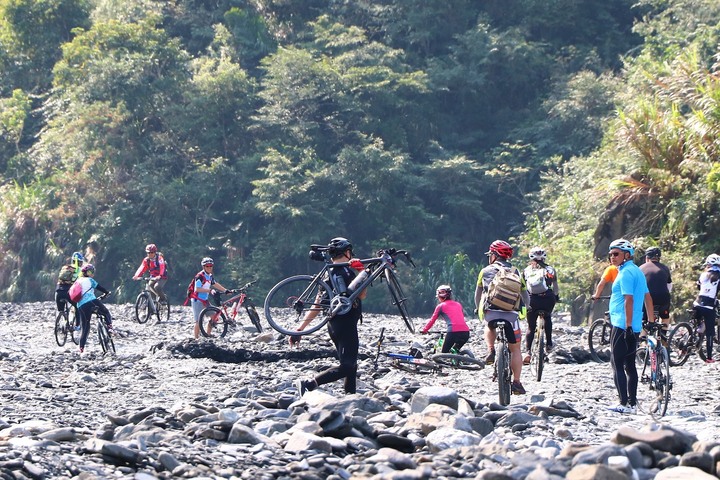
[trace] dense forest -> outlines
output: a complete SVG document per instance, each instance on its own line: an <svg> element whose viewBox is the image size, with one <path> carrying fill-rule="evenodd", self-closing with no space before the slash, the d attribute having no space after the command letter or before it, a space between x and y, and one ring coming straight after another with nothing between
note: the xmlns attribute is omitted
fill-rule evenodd
<svg viewBox="0 0 720 480"><path fill-rule="evenodd" d="M720 148L720 4L715 0L174 0L0 0L0 301L52 299L57 271L74 250L95 249L99 283L114 290L117 301L130 301L140 288L131 278L150 242L157 244L171 265L170 295L179 302L203 255L215 257L217 278L227 287L257 278L256 301L283 276L315 271L319 266L307 258L308 247L339 235L351 238L358 256L367 257L383 246L410 250L418 267L398 267L415 315L429 313L437 283L450 283L468 308L488 243L499 237L516 245L516 263L523 266L530 246L542 245L559 272L563 300L591 290L603 266L608 242L622 235L638 244L638 260L646 247L658 244L674 272L676 305L690 301L701 260L719 250ZM386 310L389 300L385 294L368 297L370 310Z"/></svg>

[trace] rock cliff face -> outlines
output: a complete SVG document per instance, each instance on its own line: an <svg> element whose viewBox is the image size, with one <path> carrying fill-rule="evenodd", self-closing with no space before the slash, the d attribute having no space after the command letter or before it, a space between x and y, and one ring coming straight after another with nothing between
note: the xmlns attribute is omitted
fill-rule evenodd
<svg viewBox="0 0 720 480"><path fill-rule="evenodd" d="M376 343L381 326L388 330L380 353L407 351L411 341L428 338L407 334L397 318L366 315L362 326L358 394L344 396L340 381L299 396L293 382L335 363L326 331L302 340L300 349L288 349L283 338L269 331L257 335L246 321L223 341L191 340L192 327L189 308L173 308L168 324L138 325L131 320L131 305L110 305L115 320L117 356L102 356L93 333L83 356L73 343L58 348L53 337L54 305L50 303L0 304L0 478L245 478L252 479L297 478L309 479L536 478L651 478L673 472L691 472L694 479L715 473L720 456L720 402L718 398L720 375L717 365L703 365L694 356L685 366L671 369L674 383L668 415L659 421L642 412L650 389L640 384L640 413L632 416L609 412L605 407L616 402L610 364L589 362L584 328L570 326L566 318L555 319L555 346L541 382L534 381L526 368L522 379L528 394L513 397L509 407L500 407L491 368L473 372L449 370L423 375L395 370L382 353L375 363ZM479 358L486 354L479 325L472 323L473 336L469 345Z"/></svg>

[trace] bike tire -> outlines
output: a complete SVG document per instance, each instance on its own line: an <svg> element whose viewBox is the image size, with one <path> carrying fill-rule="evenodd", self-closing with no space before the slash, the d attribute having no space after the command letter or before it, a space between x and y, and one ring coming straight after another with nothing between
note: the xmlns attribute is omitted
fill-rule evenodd
<svg viewBox="0 0 720 480"><path fill-rule="evenodd" d="M199 319L200 331L204 338L223 338L226 336L228 329L228 321L223 311L217 307L210 306L203 309L200 314Z"/></svg>
<svg viewBox="0 0 720 480"><path fill-rule="evenodd" d="M533 341L531 359L531 371L537 382L541 381L542 375L544 369L545 353L545 339L541 336L545 333L541 331L536 333L536 337ZM537 321L542 321L539 317Z"/></svg>
<svg viewBox="0 0 720 480"><path fill-rule="evenodd" d="M245 304L245 308L252 324L254 326L258 333L262 333L263 329L261 322L260 317L256 309L255 305L246 303Z"/></svg>
<svg viewBox="0 0 720 480"><path fill-rule="evenodd" d="M296 275L285 279L276 284L267 294L264 304L264 311L266 320L273 329L285 335L297 336L311 334L323 327L329 320L330 300L333 296L331 288L325 282L310 275ZM318 314L302 331L298 331L297 327L303 320L306 313L314 309L320 310Z"/></svg>
<svg viewBox="0 0 720 480"><path fill-rule="evenodd" d="M69 319L69 323L71 326L70 334L71 339L76 345L80 345L80 339L82 332L82 328L78 310L74 305L70 310L69 316L71 316L72 320Z"/></svg>
<svg viewBox="0 0 720 480"><path fill-rule="evenodd" d="M156 316L158 324L163 322L167 323L169 321L170 313L170 305L168 300L162 301L158 300L156 304L157 308Z"/></svg>
<svg viewBox="0 0 720 480"><path fill-rule="evenodd" d="M115 346L111 335L107 328L105 321L105 317L101 315L98 315L97 327L98 333L98 337L99 341L103 354L112 353L112 354L116 353Z"/></svg>
<svg viewBox="0 0 720 480"><path fill-rule="evenodd" d="M392 299L393 305L396 305L407 329L412 333L415 333L415 328L408 313L406 304L407 298L404 294L395 274L391 269L387 268L384 272L390 294Z"/></svg>
<svg viewBox="0 0 720 480"><path fill-rule="evenodd" d="M138 295L135 304L135 318L138 323L143 324L147 322L151 315L150 310L150 300L148 292L143 292Z"/></svg>
<svg viewBox="0 0 720 480"><path fill-rule="evenodd" d="M442 367L448 367L466 370L479 370L484 368L484 361L477 360L473 357L463 354L439 353L431 356L430 359Z"/></svg>
<svg viewBox="0 0 720 480"><path fill-rule="evenodd" d="M692 325L687 322L680 322L672 329L668 336L669 365L674 366L681 366L685 364L693 350L695 342L695 336Z"/></svg>
<svg viewBox="0 0 720 480"><path fill-rule="evenodd" d="M423 362L415 363L398 358L392 358L391 356L390 365L399 370L405 371L409 373L426 374L433 373L441 371L441 365L425 358Z"/></svg>
<svg viewBox="0 0 720 480"><path fill-rule="evenodd" d="M669 358L667 350L665 347L661 347L658 351L656 362L656 392L658 396L657 401L657 410L656 414L659 419L666 414L670 399L671 381L669 366Z"/></svg>
<svg viewBox="0 0 720 480"><path fill-rule="evenodd" d="M496 363L496 367L499 395L499 402L501 405L506 406L510 404L512 375L510 367L510 354L507 345L502 345L497 354Z"/></svg>
<svg viewBox="0 0 720 480"><path fill-rule="evenodd" d="M65 345L67 340L68 328L68 323L67 318L64 311L59 311L56 317L54 329L54 334L56 341L57 345L61 347Z"/></svg>
<svg viewBox="0 0 720 480"><path fill-rule="evenodd" d="M602 318L594 321L589 329L588 340L588 344L590 355L596 362L603 363L608 362L611 356L610 349L610 334L612 326Z"/></svg>

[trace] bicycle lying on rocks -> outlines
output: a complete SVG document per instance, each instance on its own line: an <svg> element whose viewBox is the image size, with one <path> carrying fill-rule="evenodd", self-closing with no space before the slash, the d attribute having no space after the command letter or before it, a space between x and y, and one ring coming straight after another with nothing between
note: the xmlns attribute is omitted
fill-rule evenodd
<svg viewBox="0 0 720 480"><path fill-rule="evenodd" d="M366 276L352 291L342 289L337 276L332 272L336 268L351 266L348 262L332 263L327 246L319 245L311 245L311 258L324 261L323 268L316 275L298 275L286 278L278 283L268 292L264 304L265 317L272 328L283 334L293 336L310 334L322 328L333 316L347 313L364 289L377 280L386 282L393 305L397 307L407 329L414 333L415 329L407 310L406 303L407 299L396 276L397 258L402 256L410 265L415 266L408 252L403 250L388 249L380 250L376 257L359 260L366 269L357 276ZM309 311L317 311L321 312L302 330L298 332L297 327L303 320Z"/></svg>
<svg viewBox="0 0 720 480"><path fill-rule="evenodd" d="M247 289L257 281L252 281L237 289L232 290L228 290L215 296L217 302L220 307L212 306L208 306L201 311L199 318L200 333L206 338L218 337L222 338L226 336L229 327L236 327L237 323L238 313L243 306L252 324L258 332L262 332L262 326L259 315L254 304L247 294ZM219 299L222 294L235 295L224 301Z"/></svg>

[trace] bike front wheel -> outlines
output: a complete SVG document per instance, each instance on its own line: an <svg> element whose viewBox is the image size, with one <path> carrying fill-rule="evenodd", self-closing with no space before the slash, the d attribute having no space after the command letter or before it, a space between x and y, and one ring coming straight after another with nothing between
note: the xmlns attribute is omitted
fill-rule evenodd
<svg viewBox="0 0 720 480"><path fill-rule="evenodd" d="M693 349L695 337L692 327L688 322L680 322L673 328L668 336L669 365L674 366L680 366L686 363Z"/></svg>
<svg viewBox="0 0 720 480"><path fill-rule="evenodd" d="M439 365L466 370L479 370L484 368L484 361L480 361L469 355L463 354L439 353L441 354L435 354L431 356L431 360Z"/></svg>
<svg viewBox="0 0 720 480"><path fill-rule="evenodd" d="M606 322L605 319L596 319L591 325L588 336L588 345L591 357L597 362L606 362L610 360L611 353L610 350L610 335L612 327L609 322Z"/></svg>
<svg viewBox="0 0 720 480"><path fill-rule="evenodd" d="M507 345L503 344L497 353L496 366L496 371L499 393L499 403L504 406L510 405L511 391L511 382L512 376L510 364L510 353Z"/></svg>
<svg viewBox="0 0 720 480"><path fill-rule="evenodd" d="M310 275L297 275L282 280L271 289L265 298L264 311L266 319L272 328L285 335L304 335L313 333L323 327L329 320L330 300L333 296L332 291L326 283ZM311 311L317 315L309 321L302 331L297 330L298 326L302 323Z"/></svg>
<svg viewBox="0 0 720 480"><path fill-rule="evenodd" d="M67 339L68 329L68 321L64 311L62 311L57 313L55 324L54 333L57 345L61 347L65 345Z"/></svg>
<svg viewBox="0 0 720 480"><path fill-rule="evenodd" d="M393 303L397 307L402 318L407 328L410 332L415 333L415 329L408 313L406 303L407 299L403 292L401 287L397 279L395 272L388 268L386 268L384 273Z"/></svg>
<svg viewBox="0 0 720 480"><path fill-rule="evenodd" d="M137 322L141 324L145 324L148 320L151 314L150 309L150 301L149 294L145 292L139 294L136 300L135 305L135 318Z"/></svg>
<svg viewBox="0 0 720 480"><path fill-rule="evenodd" d="M248 315L252 324L256 329L258 333L262 332L263 328L261 322L260 317L256 309L255 305L246 303L245 306Z"/></svg>
<svg viewBox="0 0 720 480"><path fill-rule="evenodd" d="M103 354L110 353L116 353L114 342L110 333L107 328L104 316L99 316L97 324L98 337L100 345L103 351Z"/></svg>
<svg viewBox="0 0 720 480"><path fill-rule="evenodd" d="M207 338L224 338L227 333L228 327L228 322L224 313L217 307L210 306L203 309L200 314L199 319L200 330L202 335Z"/></svg>

